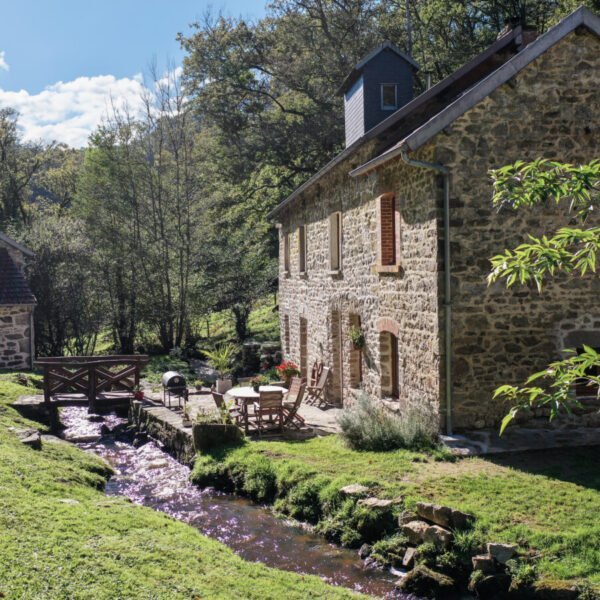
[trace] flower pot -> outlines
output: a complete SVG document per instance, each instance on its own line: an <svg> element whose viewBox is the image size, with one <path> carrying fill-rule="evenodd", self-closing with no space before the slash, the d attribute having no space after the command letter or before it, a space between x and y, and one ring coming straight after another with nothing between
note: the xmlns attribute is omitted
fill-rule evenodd
<svg viewBox="0 0 600 600"><path fill-rule="evenodd" d="M221 394L225 394L227 392L231 389L233 384L231 379L218 379L216 382L216 389L217 393Z"/></svg>
<svg viewBox="0 0 600 600"><path fill-rule="evenodd" d="M184 417L183 416L182 423L184 427L191 427L192 425L192 420L188 418Z"/></svg>
<svg viewBox="0 0 600 600"><path fill-rule="evenodd" d="M257 393L259 392L260 386L259 384L255 384L257 385L252 385L253 391Z"/></svg>
<svg viewBox="0 0 600 600"><path fill-rule="evenodd" d="M134 395L133 393L135 399L140 401L144 399L144 392L140 390L136 391L134 391Z"/></svg>

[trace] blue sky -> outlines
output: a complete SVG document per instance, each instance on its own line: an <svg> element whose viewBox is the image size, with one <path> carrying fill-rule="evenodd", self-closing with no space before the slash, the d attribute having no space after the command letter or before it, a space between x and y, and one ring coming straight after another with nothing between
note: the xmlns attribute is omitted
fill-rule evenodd
<svg viewBox="0 0 600 600"><path fill-rule="evenodd" d="M168 62L179 65L184 55L175 39L178 32L189 33L189 23L195 21L210 7L214 11L221 10L227 14L254 19L263 15L265 2L261 0L223 0L219 2L199 0L10 0L4 3L0 23L0 106L12 106L20 111L22 131L26 139L56 139L75 146L83 145L89 133L99 121L108 96L134 102L140 88L141 76L146 73L151 62L156 61L160 69L165 69Z"/></svg>

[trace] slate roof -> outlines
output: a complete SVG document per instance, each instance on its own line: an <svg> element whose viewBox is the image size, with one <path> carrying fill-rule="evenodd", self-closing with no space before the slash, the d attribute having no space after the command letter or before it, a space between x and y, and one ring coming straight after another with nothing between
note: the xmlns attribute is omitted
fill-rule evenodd
<svg viewBox="0 0 600 600"><path fill-rule="evenodd" d="M529 44L527 37L519 25L498 39L486 50L440 82L405 105L370 130L340 153L272 210L269 216L274 217L336 166L353 155L361 146L370 141L375 141L374 158L362 165L354 167L350 174L356 176L367 172L404 152L414 151L474 105L488 95L565 36L579 27L584 27L600 36L600 19L582 6L535 41Z"/></svg>
<svg viewBox="0 0 600 600"><path fill-rule="evenodd" d="M0 247L0 305L36 304L36 300L21 270L15 264L6 248Z"/></svg>

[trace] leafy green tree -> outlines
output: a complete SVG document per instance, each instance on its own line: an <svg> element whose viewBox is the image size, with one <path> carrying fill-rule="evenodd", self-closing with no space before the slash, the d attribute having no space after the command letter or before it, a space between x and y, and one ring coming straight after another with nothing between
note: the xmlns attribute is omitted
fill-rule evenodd
<svg viewBox="0 0 600 600"><path fill-rule="evenodd" d="M600 245L600 226L587 226L600 207L600 159L581 165L574 165L540 159L529 163L521 161L491 172L494 183L494 204L499 207L508 207L516 210L532 208L550 201L566 207L569 221L576 222L541 237L530 236L528 241L491 259L492 269L488 279L489 284L502 279L508 287L518 284L525 285L534 284L541 293L545 281L561 273L573 276L595 276ZM530 376L523 386L504 385L495 390L495 397L508 399L513 406L502 422L501 433L521 410L527 410L537 406L550 407L550 418L554 418L563 410L569 411L577 402L572 393L575 384L586 385L600 393L600 353L588 346L584 346L583 351L568 350L569 358L552 362L547 368Z"/></svg>

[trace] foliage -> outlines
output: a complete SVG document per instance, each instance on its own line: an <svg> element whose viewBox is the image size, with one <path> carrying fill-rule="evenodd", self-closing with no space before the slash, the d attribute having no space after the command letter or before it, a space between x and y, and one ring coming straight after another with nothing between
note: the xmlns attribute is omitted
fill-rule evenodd
<svg viewBox="0 0 600 600"><path fill-rule="evenodd" d="M520 161L491 172L494 185L494 205L516 209L529 208L548 202L567 205L570 218L583 222L600 207L600 159L579 166L541 159L528 163ZM529 236L530 241L491 258L492 270L488 278L489 283L504 279L508 288L516 283L524 285L534 281L540 293L544 280L560 273L583 276L596 271L597 256L600 249L600 227L586 228L562 227L554 235L538 237ZM568 349L569 358L552 362L547 368L531 375L524 386L504 385L496 389L494 397L507 399L513 406L502 421L501 434L521 410L539 406L549 406L551 420L563 410L569 411L576 401L572 393L573 384L588 384L591 391L598 388L599 378L595 374L600 368L600 355L592 347L587 346L579 353Z"/></svg>
<svg viewBox="0 0 600 600"><path fill-rule="evenodd" d="M233 344L223 344L212 350L204 350L204 353L210 366L218 372L220 380L231 374L233 362L238 351L238 347Z"/></svg>
<svg viewBox="0 0 600 600"><path fill-rule="evenodd" d="M349 328L349 337L353 346L357 349L362 349L365 344L365 337L363 332L358 326L354 325Z"/></svg>
<svg viewBox="0 0 600 600"><path fill-rule="evenodd" d="M383 406L373 401L363 393L350 408L345 409L338 418L343 436L352 449L382 451L396 448L429 449L434 448L438 442L437 428L433 415L417 407L410 407L400 415L395 414Z"/></svg>
<svg viewBox="0 0 600 600"><path fill-rule="evenodd" d="M590 394L599 394L600 376L593 374L593 369L600 366L600 353L585 344L582 351L578 354L573 351L566 351L574 355L566 359L552 362L547 368L530 376L523 387L511 385L504 385L497 388L494 394L494 398L503 397L514 405L502 421L500 433L503 433L506 428L522 410L542 406L549 406L551 420L558 416L562 410L570 412L571 408L580 404L574 394L573 389L576 384L583 382L590 390ZM529 385L538 381L546 385Z"/></svg>
<svg viewBox="0 0 600 600"><path fill-rule="evenodd" d="M244 465L255 455L268 460L276 474L277 504L284 512L289 507L299 511L300 493L292 508L285 500L296 486L307 480L323 478L319 494L320 518L316 529L330 539L354 546L361 543L354 518L356 500L345 497L339 490L346 485L358 483L368 486L370 495L382 498L403 498L406 507L411 508L419 501L433 501L476 515L473 530L455 534L455 549L460 560L483 550L484 542L491 540L517 544L538 555L537 568L541 580L587 580L600 587L600 558L596 542L600 533L600 524L589 518L600 510L600 476L597 468L600 452L598 448L561 449L487 457L464 458L454 462L438 462L428 453L399 450L383 452L356 451L349 448L338 435L301 441L273 441L248 443L241 447L214 449L209 456L199 454L191 478L201 485L231 485L231 471L235 471L239 492L243 484Z"/></svg>
<svg viewBox="0 0 600 600"><path fill-rule="evenodd" d="M378 563L384 566L400 567L408 544L406 537L401 534L396 534L374 542L371 557L375 559Z"/></svg>
<svg viewBox="0 0 600 600"><path fill-rule="evenodd" d="M41 451L35 451L23 445L9 427L34 427L39 425L26 420L8 405L20 395L35 393L36 390L12 383L14 376L0 375L0 475L2 522L0 533L0 592L8 598L75 598L101 600L120 598L146 600L150 598L178 599L237 597L257 600L282 598L353 598L357 595L347 589L331 587L316 577L271 569L259 563L244 561L221 543L203 536L195 529L163 513L138 506L119 496L106 496L102 489L110 471L105 463L93 455L66 444L45 439Z"/></svg>
<svg viewBox="0 0 600 600"><path fill-rule="evenodd" d="M530 586L534 583L538 576L535 564L516 559L507 560L507 569L512 581L512 587L518 589Z"/></svg>
<svg viewBox="0 0 600 600"><path fill-rule="evenodd" d="M280 377L286 381L290 381L293 377L302 375L299 368L294 362L288 360L283 362L275 367L276 370Z"/></svg>

